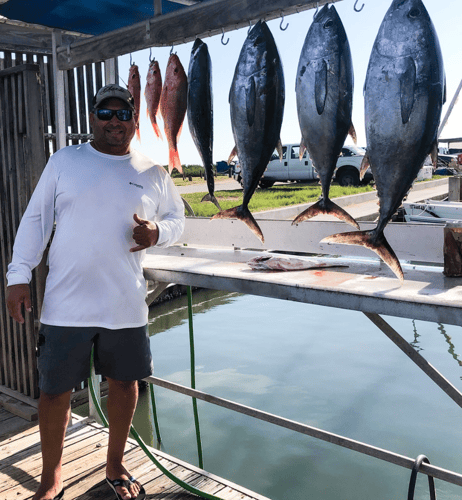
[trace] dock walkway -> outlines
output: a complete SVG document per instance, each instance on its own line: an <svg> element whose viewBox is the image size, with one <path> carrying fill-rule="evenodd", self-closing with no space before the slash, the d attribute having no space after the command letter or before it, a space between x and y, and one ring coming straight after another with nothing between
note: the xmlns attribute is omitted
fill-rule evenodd
<svg viewBox="0 0 462 500"><path fill-rule="evenodd" d="M114 500L114 494L105 481L105 469L108 440L108 431L103 427L73 414L73 424L68 428L65 442L63 466L65 492L64 500ZM41 458L39 432L37 422L29 422L12 414L0 407L0 500L26 500L31 498L38 487L41 469ZM206 493L214 495L225 500L269 500L264 497L177 459L157 450L151 449L161 464L182 480ZM167 478L149 459L133 439L129 439L125 454L126 463L131 472L145 487L147 500L161 499L166 500L191 500L199 498L186 491Z"/></svg>

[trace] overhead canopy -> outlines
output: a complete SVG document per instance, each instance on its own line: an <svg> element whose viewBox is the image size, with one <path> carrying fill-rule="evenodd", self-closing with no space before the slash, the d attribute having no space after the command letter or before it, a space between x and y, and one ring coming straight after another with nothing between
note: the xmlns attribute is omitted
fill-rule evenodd
<svg viewBox="0 0 462 500"><path fill-rule="evenodd" d="M154 0L5 0L0 0L0 14L6 18L49 27L91 35L98 35L134 24L145 20L154 17ZM182 3L189 5L208 1L208 0L177 2L166 0L161 0L161 6L163 15L186 7Z"/></svg>
<svg viewBox="0 0 462 500"><path fill-rule="evenodd" d="M0 49L40 52L51 52L51 29L63 30L56 42L57 65L60 71L90 63L109 59L150 47L169 46L188 42L198 37L206 37L248 26L260 19L269 20L290 14L336 2L341 0L152 0L0 0L0 16L5 16L4 22L0 22Z"/></svg>

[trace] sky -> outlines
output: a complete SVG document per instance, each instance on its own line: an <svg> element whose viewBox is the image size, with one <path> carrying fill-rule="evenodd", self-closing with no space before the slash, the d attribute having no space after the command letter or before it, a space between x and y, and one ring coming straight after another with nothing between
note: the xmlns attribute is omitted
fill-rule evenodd
<svg viewBox="0 0 462 500"><path fill-rule="evenodd" d="M344 25L349 41L352 55L354 74L353 122L358 138L358 145L366 146L364 122L364 108L363 89L370 53L381 23L392 0L358 0L358 6L365 5L360 13L354 11L355 0L343 0L334 4ZM222 35L202 38L208 47L212 63L212 78L214 129L213 162L227 159L234 145L228 100L230 87L241 49L249 29L244 28L224 33L224 41L229 40L226 46L221 43ZM311 9L284 17L283 26L289 25L285 31L280 30L281 19L269 21L268 25L273 35L281 57L284 71L286 95L281 135L281 143L299 143L301 135L297 116L295 90L295 77L301 50L309 28L313 20L315 9ZM462 20L462 0L423 0L436 29L441 46L447 81L447 101L443 108L443 118L462 78L462 40L460 36L460 27ZM141 143L134 139L132 146L161 164L168 164L168 147L163 130L163 120L158 120L164 138L161 142L155 136L149 119L146 115L146 104L144 98L144 90L149 63L150 49L145 49L119 58L119 74L122 86L127 82L130 60L138 65L141 77L142 92L140 120ZM178 145L180 159L183 165L202 163L188 128L186 116ZM446 138L462 137L462 95L440 137ZM158 59L163 79L170 53L171 47L152 48L151 57ZM193 41L173 47L187 73ZM352 143L348 136L346 143Z"/></svg>

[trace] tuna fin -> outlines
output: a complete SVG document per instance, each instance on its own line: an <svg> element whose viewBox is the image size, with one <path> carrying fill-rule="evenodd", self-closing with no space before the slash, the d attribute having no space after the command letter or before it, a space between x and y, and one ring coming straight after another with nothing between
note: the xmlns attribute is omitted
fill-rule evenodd
<svg viewBox="0 0 462 500"><path fill-rule="evenodd" d="M349 131L350 132L348 132L354 143L355 144L357 144L357 135L353 124L352 122Z"/></svg>
<svg viewBox="0 0 462 500"><path fill-rule="evenodd" d="M215 196L210 194L211 193L207 193L202 199L201 202L211 201L220 211L222 210Z"/></svg>
<svg viewBox="0 0 462 500"><path fill-rule="evenodd" d="M183 173L181 162L179 156L178 151L179 150L171 148L173 149L169 149L169 173L171 174L174 168L175 170L175 168L181 173Z"/></svg>
<svg viewBox="0 0 462 500"><path fill-rule="evenodd" d="M383 233L377 234L375 229L370 231L357 231L337 234L324 238L321 242L326 243L330 243L354 245L361 245L375 252L389 267L400 281L402 284L404 280L404 275L398 259L396 255L386 239Z"/></svg>
<svg viewBox="0 0 462 500"><path fill-rule="evenodd" d="M280 161L284 160L283 159L283 149L281 140L280 137L276 146L276 149L278 153Z"/></svg>
<svg viewBox="0 0 462 500"><path fill-rule="evenodd" d="M327 64L324 58L320 64L320 68L316 69L315 76L315 98L317 111L320 116L323 113L327 96Z"/></svg>
<svg viewBox="0 0 462 500"><path fill-rule="evenodd" d="M360 170L360 180L363 180L365 174L367 170L370 166L370 161L368 156L366 153L363 158L361 163Z"/></svg>
<svg viewBox="0 0 462 500"><path fill-rule="evenodd" d="M249 126L253 125L255 117L256 97L256 87L254 77L251 76L249 85L246 88L246 107L247 121Z"/></svg>
<svg viewBox="0 0 462 500"><path fill-rule="evenodd" d="M186 200L183 197L181 198L186 209L189 215L194 217L195 215L195 214L192 208Z"/></svg>
<svg viewBox="0 0 462 500"><path fill-rule="evenodd" d="M228 158L227 162L228 166L237 154L237 146L234 146Z"/></svg>
<svg viewBox="0 0 462 500"><path fill-rule="evenodd" d="M430 153L432 161L432 163L435 169L437 167L438 157L438 142L439 141L435 140Z"/></svg>
<svg viewBox="0 0 462 500"><path fill-rule="evenodd" d="M399 78L400 82L400 91L401 111L402 123L405 124L409 121L415 100L416 71L416 67L414 59L410 57L406 57L401 64L404 66L404 71L400 72Z"/></svg>
<svg viewBox="0 0 462 500"><path fill-rule="evenodd" d="M358 224L344 209L340 207L331 200L327 198L325 199L323 198L313 205L309 207L295 218L292 223L292 225L296 224L320 214L332 215L346 222L354 227L359 230L360 228Z"/></svg>
<svg viewBox="0 0 462 500"><path fill-rule="evenodd" d="M264 239L263 234L258 224L254 218L249 210L241 205L240 206L225 210L218 213L213 216L212 219L223 219L236 218L244 222L257 237L264 243Z"/></svg>
<svg viewBox="0 0 462 500"><path fill-rule="evenodd" d="M444 77L443 94L443 104L445 104L447 99L447 84L446 75L444 72Z"/></svg>

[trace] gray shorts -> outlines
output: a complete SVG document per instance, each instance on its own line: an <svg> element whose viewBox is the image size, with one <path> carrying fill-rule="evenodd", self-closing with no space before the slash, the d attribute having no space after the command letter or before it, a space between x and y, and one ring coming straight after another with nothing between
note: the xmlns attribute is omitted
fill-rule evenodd
<svg viewBox="0 0 462 500"><path fill-rule="evenodd" d="M142 327L112 330L98 327L65 327L42 324L39 333L37 349L39 380L39 389L48 394L61 394L72 389L89 377L91 349L94 345L94 363L96 373L120 381L127 381L140 380L153 374L153 367L147 325Z"/></svg>

